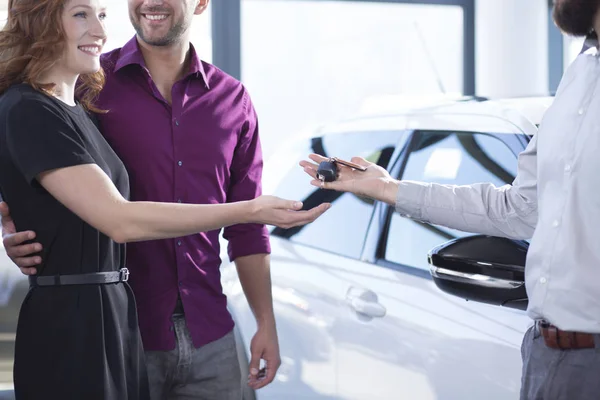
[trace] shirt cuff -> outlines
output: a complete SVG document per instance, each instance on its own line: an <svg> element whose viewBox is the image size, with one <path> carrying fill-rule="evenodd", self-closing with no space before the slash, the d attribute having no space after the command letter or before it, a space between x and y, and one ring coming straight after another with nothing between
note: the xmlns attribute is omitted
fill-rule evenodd
<svg viewBox="0 0 600 400"><path fill-rule="evenodd" d="M234 261L236 258L246 256L257 254L270 254L271 251L269 235L265 228L261 230L249 232L229 238L228 241L228 254L230 261Z"/></svg>
<svg viewBox="0 0 600 400"><path fill-rule="evenodd" d="M401 216L417 220L423 220L423 209L426 192L431 186L429 183L410 181L400 181L395 204L395 209Z"/></svg>

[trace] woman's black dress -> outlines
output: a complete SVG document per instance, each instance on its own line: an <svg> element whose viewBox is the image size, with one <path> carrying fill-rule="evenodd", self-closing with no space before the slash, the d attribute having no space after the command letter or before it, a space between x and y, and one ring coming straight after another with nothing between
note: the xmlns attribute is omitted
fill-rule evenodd
<svg viewBox="0 0 600 400"><path fill-rule="evenodd" d="M41 173L55 169L85 164L95 164L105 172L126 199L129 194L128 176L123 164L107 143L81 105L71 106L22 84L10 88L0 99L0 193L9 206L18 231L33 230L43 247L41 254L43 264L37 269L40 276L116 271L124 267L125 253L124 245L115 242L70 211L44 189L35 178ZM60 399L94 400L149 399L148 382L133 293L127 282L100 285L40 286L31 288L21 307L17 331L14 374L16 398L20 400Z"/></svg>

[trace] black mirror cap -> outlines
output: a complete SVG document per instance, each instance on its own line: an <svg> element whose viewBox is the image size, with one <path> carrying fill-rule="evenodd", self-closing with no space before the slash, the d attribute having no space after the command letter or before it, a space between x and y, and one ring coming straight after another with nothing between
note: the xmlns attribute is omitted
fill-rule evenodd
<svg viewBox="0 0 600 400"><path fill-rule="evenodd" d="M431 267L430 271L434 282L439 289L446 293L468 300L523 310L527 309L528 301L524 283L525 279L525 261L529 244L524 241L481 235L474 235L453 240L436 247L429 252L428 260Z"/></svg>

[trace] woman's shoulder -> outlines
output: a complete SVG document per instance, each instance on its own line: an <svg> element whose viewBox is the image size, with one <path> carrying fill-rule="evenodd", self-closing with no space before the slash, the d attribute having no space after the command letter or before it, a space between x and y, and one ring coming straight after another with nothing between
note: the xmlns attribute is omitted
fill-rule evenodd
<svg viewBox="0 0 600 400"><path fill-rule="evenodd" d="M64 118L64 112L49 96L35 89L31 86L27 84L18 84L12 86L5 91L0 98L0 113L9 113L25 117L29 116L37 118L43 118L46 116Z"/></svg>
<svg viewBox="0 0 600 400"><path fill-rule="evenodd" d="M26 83L17 84L10 87L6 90L2 97L12 101L15 104L22 103L26 103L32 106L41 105L55 105L49 95L45 94Z"/></svg>

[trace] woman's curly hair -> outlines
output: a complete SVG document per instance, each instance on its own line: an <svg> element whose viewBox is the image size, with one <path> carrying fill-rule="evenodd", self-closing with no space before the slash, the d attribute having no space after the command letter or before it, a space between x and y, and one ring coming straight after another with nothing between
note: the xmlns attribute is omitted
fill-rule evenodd
<svg viewBox="0 0 600 400"><path fill-rule="evenodd" d="M0 94L4 93L13 84L26 83L38 90L53 94L54 84L41 84L42 77L63 57L66 38L62 23L62 15L64 7L68 0L9 0L8 7L8 19L4 28L0 32ZM93 106L93 102L97 97L103 86L105 79L102 69L98 72L81 75L78 82L76 94L81 104L90 111L100 111Z"/></svg>

